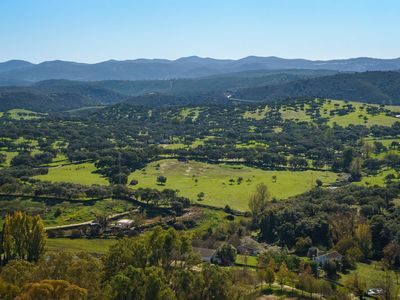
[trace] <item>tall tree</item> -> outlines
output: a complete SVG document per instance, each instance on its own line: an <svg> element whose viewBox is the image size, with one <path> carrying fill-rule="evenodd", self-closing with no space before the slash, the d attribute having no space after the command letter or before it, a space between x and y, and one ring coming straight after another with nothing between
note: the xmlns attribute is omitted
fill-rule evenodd
<svg viewBox="0 0 400 300"><path fill-rule="evenodd" d="M4 263L12 259L22 259L32 261L38 261L44 252L46 236L42 220L38 215L33 217L22 212L18 211L11 214L6 214L3 226L1 248L4 258Z"/></svg>
<svg viewBox="0 0 400 300"><path fill-rule="evenodd" d="M270 200L270 194L266 185L262 183L261 183L256 186L256 190L254 194L250 197L249 202L249 207L252 215L253 221L253 223L258 225L260 222L262 216L266 210L268 205L268 201Z"/></svg>

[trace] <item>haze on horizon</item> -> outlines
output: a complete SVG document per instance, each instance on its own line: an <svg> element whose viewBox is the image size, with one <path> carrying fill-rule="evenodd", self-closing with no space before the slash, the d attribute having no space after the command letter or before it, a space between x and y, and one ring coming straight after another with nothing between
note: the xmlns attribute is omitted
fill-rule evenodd
<svg viewBox="0 0 400 300"><path fill-rule="evenodd" d="M400 21L397 15L400 10L400 2L395 0L376 1L372 0L289 0L273 1L205 0L201 1L165 0L132 1L126 0L111 1L107 0L61 0L57 1L45 0L2 0L0 4L0 61L15 59L21 59L36 63L51 60L62 60L93 63L112 59L121 60L144 58L158 58L173 59L194 55L213 58L236 59L252 55L321 60L358 57L395 58L400 57L400 36L398 32Z"/></svg>

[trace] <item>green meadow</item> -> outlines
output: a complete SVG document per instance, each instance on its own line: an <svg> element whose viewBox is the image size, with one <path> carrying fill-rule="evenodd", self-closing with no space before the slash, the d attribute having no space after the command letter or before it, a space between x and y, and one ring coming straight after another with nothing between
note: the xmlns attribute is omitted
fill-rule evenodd
<svg viewBox="0 0 400 300"><path fill-rule="evenodd" d="M382 268L378 262L372 262L371 264L359 263L358 262L356 270L352 271L348 274L342 275L339 281L340 283L344 284L349 277L354 273L357 272L359 276L359 278L367 284L367 289L379 287L386 274L389 274L393 279L394 284L397 289L400 289L400 285L396 279L396 274L392 271L388 272L382 269Z"/></svg>
<svg viewBox="0 0 400 300"><path fill-rule="evenodd" d="M104 185L108 185L108 181L103 177L99 174L93 172L97 170L93 163L80 163L78 164L62 165L49 168L48 174L44 175L39 175L34 178L45 181L60 182L69 182L78 184L89 185L95 184Z"/></svg>
<svg viewBox="0 0 400 300"><path fill-rule="evenodd" d="M306 114L305 110L298 109L297 111L289 108L284 108L280 110L282 118L288 120L305 121L309 122L311 121L311 117L310 116Z"/></svg>
<svg viewBox="0 0 400 300"><path fill-rule="evenodd" d="M329 118L328 124L331 126L335 123L341 126L349 126L350 124L357 125L364 125L369 127L375 125L390 126L394 124L395 122L400 121L400 119L395 117L389 116L384 115L386 114L371 115L367 113L367 106L376 107L379 105L360 103L361 102L334 100L325 100L320 112L323 117ZM330 117L329 112L336 109L349 104L351 104L355 109L355 111L342 116L336 115ZM386 106L385 108L396 112L400 110L400 106ZM365 121L364 117L368 118Z"/></svg>
<svg viewBox="0 0 400 300"><path fill-rule="evenodd" d="M268 186L272 197L283 199L305 192L313 187L316 179L320 179L325 183L331 183L335 181L337 177L336 173L319 171L266 171L241 165L215 164L210 164L192 161L186 162L180 162L174 159L166 159L150 163L144 170L138 170L130 175L129 180L136 179L140 182L134 188L147 187L161 189L167 188L179 190L180 195L185 196L195 201L213 206L222 207L226 205L239 210L248 210L247 206L249 197L254 191L257 184L264 183ZM165 185L158 185L156 181L158 175L162 175L167 177L167 181ZM196 196L201 192L205 193L204 199L199 201ZM273 175L277 178L276 182L273 181ZM242 180L239 185L238 180L241 176Z"/></svg>
<svg viewBox="0 0 400 300"><path fill-rule="evenodd" d="M265 118L266 114L269 110L269 107L267 106L265 106L264 109L260 109L258 108L254 111L246 111L243 116L245 118L251 119L260 120Z"/></svg>
<svg viewBox="0 0 400 300"><path fill-rule="evenodd" d="M123 200L109 199L104 199L99 201L83 203L66 201L57 203L46 204L44 201L40 201L23 198L14 198L4 199L4 196L0 201L0 216L12 210L19 210L24 211L30 214L38 214L43 218L45 226L47 227L79 223L95 219L99 215L111 215L120 213L136 208L132 203ZM0 218L0 224L3 218Z"/></svg>
<svg viewBox="0 0 400 300"><path fill-rule="evenodd" d="M16 120L29 120L36 119L40 118L46 114L43 114L32 111L25 109L12 109L8 111L8 113L10 116L12 118Z"/></svg>
<svg viewBox="0 0 400 300"><path fill-rule="evenodd" d="M116 243L116 240L112 239L85 239L79 238L81 239L59 238L55 238L51 239L48 239L46 243L46 250L50 252L56 252L66 250L73 252L87 251L88 253L104 254L108 251L109 247Z"/></svg>

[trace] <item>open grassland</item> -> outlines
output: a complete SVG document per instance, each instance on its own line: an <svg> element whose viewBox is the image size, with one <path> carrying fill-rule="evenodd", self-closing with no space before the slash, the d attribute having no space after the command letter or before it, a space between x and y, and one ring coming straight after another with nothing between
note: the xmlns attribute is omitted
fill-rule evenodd
<svg viewBox="0 0 400 300"><path fill-rule="evenodd" d="M245 266L256 267L258 263L257 257L256 256L242 255L237 255L236 258L235 264L238 265Z"/></svg>
<svg viewBox="0 0 400 300"><path fill-rule="evenodd" d="M368 185L372 186L376 185L381 186L385 186L385 177L390 174L392 174L396 176L397 178L397 173L395 170L391 169L381 170L377 175L371 176L364 176L362 177L360 182L354 182L356 183L354 184L367 186Z"/></svg>
<svg viewBox="0 0 400 300"><path fill-rule="evenodd" d="M46 204L44 201L15 198L16 197L10 198L2 197L0 200L0 216L4 216L8 211L19 210L24 211L30 214L38 214L43 218L45 226L55 226L79 223L95 219L99 215L111 215L121 213L136 208L132 203L123 200L105 199L96 202L80 203L65 202L57 203L50 203ZM3 219L2 217L0 223Z"/></svg>
<svg viewBox="0 0 400 300"><path fill-rule="evenodd" d="M320 112L322 117L329 118L328 124L331 126L335 123L341 126L347 126L351 124L356 125L364 125L369 127L375 125L390 126L394 124L395 122L400 121L400 119L392 116L387 116L384 114L372 115L368 114L367 109L368 106L373 107L377 107L380 105L368 104L351 101L332 100L328 100L324 102L324 103ZM330 111L340 108L347 104L351 104L355 109L355 111L342 116L335 114L334 116L330 116ZM385 108L396 112L400 110L400 107L394 106L386 106Z"/></svg>
<svg viewBox="0 0 400 300"><path fill-rule="evenodd" d="M179 117L182 119L190 118L192 121L196 121L200 114L201 110L200 108L183 108L180 112Z"/></svg>
<svg viewBox="0 0 400 300"><path fill-rule="evenodd" d="M247 210L247 205L249 197L254 191L257 184L262 183L267 184L272 196L281 199L300 194L305 192L315 185L315 180L320 179L325 183L330 183L336 181L337 175L331 172L305 171L266 171L241 165L234 165L220 164L216 165L193 161L187 162L182 162L172 159L167 159L151 163L143 170L139 170L131 174L129 180L136 179L140 182L136 187L147 187L161 189L167 188L179 190L181 196L185 196L195 201L198 201L197 196L200 192L205 192L205 198L199 202L206 204L221 207L228 205L234 209L243 210ZM167 181L165 185L158 185L156 181L158 175L162 175L167 177ZM239 184L237 180L240 176L243 181ZM273 182L273 176L277 177L276 182Z"/></svg>
<svg viewBox="0 0 400 300"><path fill-rule="evenodd" d="M160 146L164 148L164 149L175 150L180 149L189 148L193 149L198 147L204 145L205 141L215 138L212 136L206 136L205 138L199 139L194 140L191 144L185 144L180 142L169 144L161 144Z"/></svg>
<svg viewBox="0 0 400 300"><path fill-rule="evenodd" d="M52 239L48 239L46 245L46 250L50 252L67 251L76 252L85 251L91 253L100 254L104 254L108 252L109 247L116 243L116 240L112 239L88 239L82 238L78 239L60 238L56 238Z"/></svg>
<svg viewBox="0 0 400 300"><path fill-rule="evenodd" d="M8 113L10 117L16 120L28 120L37 119L42 117L46 114L43 114L28 110L24 109L12 109L7 112Z"/></svg>
<svg viewBox="0 0 400 300"><path fill-rule="evenodd" d="M93 163L82 163L78 164L65 165L54 167L49 168L48 174L44 175L39 175L34 178L45 181L60 182L69 182L79 184L90 185L95 184L104 185L108 185L108 181L100 175L93 173L96 169Z"/></svg>
<svg viewBox="0 0 400 300"><path fill-rule="evenodd" d="M371 264L359 263L358 262L356 270L352 271L348 274L342 275L339 282L343 284L346 280L348 278L355 272L357 272L361 280L367 284L367 289L379 287L386 274L390 275L393 279L394 285L398 288L400 288L400 284L396 284L396 277L393 271L386 271L382 269L378 262L372 262Z"/></svg>
<svg viewBox="0 0 400 300"><path fill-rule="evenodd" d="M10 166L11 161L17 154L18 156L18 152L12 152L4 151L0 151L0 153L5 154L6 156L6 161L4 165L6 168L6 166ZM0 165L1 167L1 163Z"/></svg>
<svg viewBox="0 0 400 300"><path fill-rule="evenodd" d="M240 144L236 144L235 147L240 149L241 148L255 148L259 147L266 148L268 147L268 144L261 142L254 141L250 141L250 142L246 144L244 143Z"/></svg>
<svg viewBox="0 0 400 300"><path fill-rule="evenodd" d="M255 111L246 111L243 116L245 118L250 119L261 120L265 118L266 117L266 113L269 111L269 107L267 106L266 106L262 109L257 108Z"/></svg>
<svg viewBox="0 0 400 300"><path fill-rule="evenodd" d="M280 110L282 118L288 120L305 121L309 122L311 121L311 117L308 115L307 115L305 110L298 109L297 111L289 108L284 108Z"/></svg>

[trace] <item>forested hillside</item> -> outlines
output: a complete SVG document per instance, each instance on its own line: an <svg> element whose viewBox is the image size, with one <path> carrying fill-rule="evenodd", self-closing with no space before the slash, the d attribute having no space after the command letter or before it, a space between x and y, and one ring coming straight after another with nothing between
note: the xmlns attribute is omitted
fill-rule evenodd
<svg viewBox="0 0 400 300"><path fill-rule="evenodd" d="M365 73L340 74L296 81L280 85L251 88L241 90L234 93L234 98L245 99L249 99L261 101L269 101L280 100L292 97L318 97L334 99L343 99L375 103L400 104L400 72L363 72Z"/></svg>

